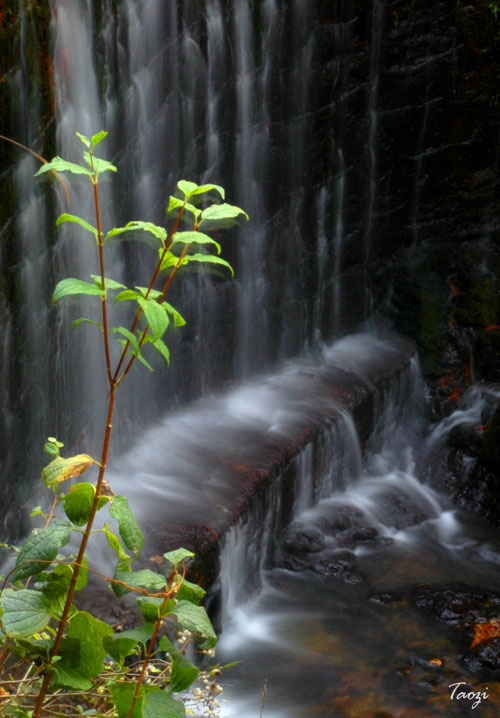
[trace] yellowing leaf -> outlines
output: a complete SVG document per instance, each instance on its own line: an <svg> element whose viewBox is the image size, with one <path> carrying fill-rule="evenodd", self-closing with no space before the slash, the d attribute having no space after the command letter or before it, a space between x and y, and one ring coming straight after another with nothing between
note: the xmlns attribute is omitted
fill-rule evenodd
<svg viewBox="0 0 500 718"><path fill-rule="evenodd" d="M471 649L483 642L500 637L500 619L495 619L486 623L478 624L474 625L474 637L469 649Z"/></svg>
<svg viewBox="0 0 500 718"><path fill-rule="evenodd" d="M72 457L66 458L58 456L42 470L42 479L49 488L53 487L70 478L78 477L93 464L96 463L93 458L86 454L80 454Z"/></svg>

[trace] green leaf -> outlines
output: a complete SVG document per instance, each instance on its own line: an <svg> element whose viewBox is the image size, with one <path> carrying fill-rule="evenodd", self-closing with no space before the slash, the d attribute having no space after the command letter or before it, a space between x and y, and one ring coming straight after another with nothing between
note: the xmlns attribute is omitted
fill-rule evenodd
<svg viewBox="0 0 500 718"><path fill-rule="evenodd" d="M11 645L10 650L17 655L23 658L28 657L32 660L41 658L45 662L49 662L49 651L53 644L52 640L38 638L34 637L28 638L16 637L14 641L14 646Z"/></svg>
<svg viewBox="0 0 500 718"><path fill-rule="evenodd" d="M146 622L156 622L160 616L160 612L162 616L169 614L176 601L172 600L173 599L168 600L164 608L164 598L151 596L137 595L137 602Z"/></svg>
<svg viewBox="0 0 500 718"><path fill-rule="evenodd" d="M150 289L147 287L136 286L135 288L145 299L149 289L149 292L148 299L158 299L162 294L162 292L158 290L154 289Z"/></svg>
<svg viewBox="0 0 500 718"><path fill-rule="evenodd" d="M217 641L217 637L204 607L193 605L190 601L181 600L171 609L171 614L176 615L180 624L185 628L191 631L199 634L207 639L204 643L204 647L211 647L215 645Z"/></svg>
<svg viewBox="0 0 500 718"><path fill-rule="evenodd" d="M129 586L136 588L143 588L152 593L158 593L164 591L166 587L166 580L164 576L148 569L144 569L136 571L124 572L116 571L114 578L124 582Z"/></svg>
<svg viewBox="0 0 500 718"><path fill-rule="evenodd" d="M94 285L82 280L74 278L68 278L60 281L57 285L52 297L52 301L55 302L61 299L62 297L70 295L91 295L105 297L105 292Z"/></svg>
<svg viewBox="0 0 500 718"><path fill-rule="evenodd" d="M174 319L174 326L177 327L184 326L186 323L185 319L181 315L174 307L164 300L161 305L165 307L166 311L172 315Z"/></svg>
<svg viewBox="0 0 500 718"><path fill-rule="evenodd" d="M46 443L44 446L44 451L50 455L57 456L59 456L59 452L58 448L51 443Z"/></svg>
<svg viewBox="0 0 500 718"><path fill-rule="evenodd" d="M155 238L159 239L161 244L163 245L167 236L166 229L150 222L138 221L132 221L123 227L114 228L107 233L105 241L112 237L120 235L126 232L143 231L153 235ZM156 242L154 246L158 246Z"/></svg>
<svg viewBox="0 0 500 718"><path fill-rule="evenodd" d="M73 330L75 329L83 322L90 324L96 325L101 331L104 335L104 330L101 324L97 321L87 318L80 318L76 320L72 323Z"/></svg>
<svg viewBox="0 0 500 718"><path fill-rule="evenodd" d="M0 597L1 619L5 633L10 636L19 636L28 637L43 630L48 625L50 618L47 598L39 591L24 589L5 589Z"/></svg>
<svg viewBox="0 0 500 718"><path fill-rule="evenodd" d="M204 245L209 244L214 245L217 249L217 253L220 254L221 250L221 245L209 236L203 233L196 231L183 231L174 233L171 247L172 247L178 244L202 244Z"/></svg>
<svg viewBox="0 0 500 718"><path fill-rule="evenodd" d="M179 692L187 690L197 678L199 674L199 669L169 640L167 636L162 636L159 642L159 646L160 650L164 651L170 655L172 659L172 663L171 678L169 686L170 691L175 692Z"/></svg>
<svg viewBox="0 0 500 718"><path fill-rule="evenodd" d="M65 545L69 542L71 535L71 524L65 520L55 519L47 528L34 529L25 542L18 555L16 563L16 569L13 577L15 581L37 574L41 571L46 569L56 556L60 547Z"/></svg>
<svg viewBox="0 0 500 718"><path fill-rule="evenodd" d="M156 688L145 696L142 712L142 718L185 718L186 714L184 703L182 701L174 699L167 691Z"/></svg>
<svg viewBox="0 0 500 718"><path fill-rule="evenodd" d="M53 158L51 162L44 163L40 169L36 172L35 176L39 176L52 170L59 172L63 172L68 171L74 174L88 175L91 179L93 176L92 172L84 166L69 162L60 157L57 156Z"/></svg>
<svg viewBox="0 0 500 718"><path fill-rule="evenodd" d="M122 550L122 557L124 553L126 558L120 557L116 565L113 579L116 579L118 573L124 574L127 573L131 573L130 560L132 559ZM130 592L128 588L114 581L110 584L112 590L117 597L123 596ZM121 544L118 538L112 535L120 548Z"/></svg>
<svg viewBox="0 0 500 718"><path fill-rule="evenodd" d="M66 582L68 586L75 568L74 564L60 564L55 566L52 572L52 575L59 577ZM83 558L75 585L75 591L81 590L86 586L88 578L88 566L86 558Z"/></svg>
<svg viewBox="0 0 500 718"><path fill-rule="evenodd" d="M248 221L249 217L248 215L242 208L224 203L220 204L214 204L203 210L200 224L205 221L217 222L223 220L236 219L239 215L243 215Z"/></svg>
<svg viewBox="0 0 500 718"><path fill-rule="evenodd" d="M51 688L61 687L84 691L89 691L92 687L92 683L89 679L84 677L75 669L59 661L55 663L53 667L54 671L52 679L50 683Z"/></svg>
<svg viewBox="0 0 500 718"><path fill-rule="evenodd" d="M48 442L52 443L59 448L62 448L64 445L65 444L59 441L54 437L48 437L47 440Z"/></svg>
<svg viewBox="0 0 500 718"><path fill-rule="evenodd" d="M189 203L172 196L170 196L169 200L169 204L167 208L167 214L170 214L175 211L182 208L182 207L193 215L196 221L201 215L202 210L197 208L193 205Z"/></svg>
<svg viewBox="0 0 500 718"><path fill-rule="evenodd" d="M225 191L223 187L213 184L207 184L198 186L195 190L190 193L190 196L200 195L208 192L214 190L218 192L223 200L225 199Z"/></svg>
<svg viewBox="0 0 500 718"><path fill-rule="evenodd" d="M60 649L62 660L58 665L74 667L83 678L92 678L98 675L102 670L107 651L103 644L104 637L113 633L113 628L105 622L101 621L85 611L78 611L71 621ZM78 662L74 662L73 639L79 642L79 655Z"/></svg>
<svg viewBox="0 0 500 718"><path fill-rule="evenodd" d="M77 477L86 471L92 465L96 463L93 458L86 454L80 454L72 457L66 458L58 456L43 469L41 475L43 480L47 487L52 488L64 481L68 479Z"/></svg>
<svg viewBox="0 0 500 718"><path fill-rule="evenodd" d="M58 441L55 437L48 437L47 442L44 446L44 451L50 455L59 456L60 454L60 450L64 445L63 443Z"/></svg>
<svg viewBox="0 0 500 718"><path fill-rule="evenodd" d="M162 339L156 338L158 339L153 339L151 335L147 334L146 337L146 341L150 342L153 347L162 355L168 366L170 363L170 355L169 350L165 343L164 343Z"/></svg>
<svg viewBox="0 0 500 718"><path fill-rule="evenodd" d="M110 546L117 554L118 558L122 561L126 562L130 561L131 557L126 553L119 539L109 528L108 524L105 523L103 529L105 533L107 539ZM125 570L123 566L121 570Z"/></svg>
<svg viewBox="0 0 500 718"><path fill-rule="evenodd" d="M95 488L90 482L75 483L70 489L64 500L64 511L71 522L79 526L86 525L89 518L95 495Z"/></svg>
<svg viewBox="0 0 500 718"><path fill-rule="evenodd" d="M103 641L104 646L113 659L122 665L127 657L137 653L138 640L129 638L122 638L120 634L114 634L114 636L106 636Z"/></svg>
<svg viewBox="0 0 500 718"><path fill-rule="evenodd" d="M174 254L169 250L165 253L163 249L159 249L159 256L161 259L161 263L160 270L162 271L168 268L176 265L179 261L179 257Z"/></svg>
<svg viewBox="0 0 500 718"><path fill-rule="evenodd" d="M98 233L97 229L82 218L78 217L78 216L66 213L62 213L57 219L56 222L56 226L58 226L64 222L73 222L79 224L83 228L92 234L93 234L96 240L98 239Z"/></svg>
<svg viewBox="0 0 500 718"><path fill-rule="evenodd" d="M142 308L152 332L153 340L161 338L167 329L169 322L168 314L165 308L154 299L146 299L141 296L137 298L138 305Z"/></svg>
<svg viewBox="0 0 500 718"><path fill-rule="evenodd" d="M171 563L176 567L182 561L187 558L191 558L195 557L195 554L189 550L181 547L177 549L163 554L164 558Z"/></svg>
<svg viewBox="0 0 500 718"><path fill-rule="evenodd" d="M125 289L125 290L119 293L115 296L115 302L122 301L130 300L134 300L141 295L137 292L133 290L129 289Z"/></svg>
<svg viewBox="0 0 500 718"><path fill-rule="evenodd" d="M91 140L87 137L79 132L75 132L75 134L82 142L86 147L90 149L91 145Z"/></svg>
<svg viewBox="0 0 500 718"><path fill-rule="evenodd" d="M112 501L110 507L110 515L118 521L119 527L119 532L127 548L138 553L142 550L144 539L142 532L138 524L129 507L126 497L117 495L112 497Z"/></svg>
<svg viewBox="0 0 500 718"><path fill-rule="evenodd" d="M109 689L119 718L127 718L134 694L135 690L135 683L124 682L112 683ZM142 685L130 718L143 718L143 708L145 691ZM164 715L162 718L166 718Z"/></svg>
<svg viewBox="0 0 500 718"><path fill-rule="evenodd" d="M187 200L195 191L199 186L195 183L183 180L179 180L177 184L178 189L184 194Z"/></svg>
<svg viewBox="0 0 500 718"><path fill-rule="evenodd" d="M138 644L140 643L145 647L150 638L152 637L154 629L154 623L147 623L135 629L112 634L104 637L103 642L104 646L109 653L118 663L123 664L125 658L135 652Z"/></svg>
<svg viewBox="0 0 500 718"><path fill-rule="evenodd" d="M196 605L198 605L205 596L206 592L202 587L196 584L190 582L184 579L177 593L177 598L180 600L186 600Z"/></svg>
<svg viewBox="0 0 500 718"><path fill-rule="evenodd" d="M234 271L230 264L225 260L220 257L212 255L206 254L197 254L191 255L187 254L183 259L182 266L191 262L197 262L209 264L214 264L221 265L230 270L232 276L234 276Z"/></svg>
<svg viewBox="0 0 500 718"><path fill-rule="evenodd" d="M52 571L40 573L37 578L37 583L41 585L41 590L49 601L49 608L52 615L59 619L63 611L69 586L73 575L74 565L70 564L59 564L54 567ZM87 559L83 559L78 575L75 586L75 592L83 589L86 585L88 577Z"/></svg>
<svg viewBox="0 0 500 718"><path fill-rule="evenodd" d="M104 281L105 289L107 290L112 289L110 290L119 289L126 289L126 286L112 279L104 277ZM101 291L103 289L101 277L97 275L90 275L94 281L94 285L98 287Z"/></svg>
<svg viewBox="0 0 500 718"><path fill-rule="evenodd" d="M145 358L141 352L138 352L136 356L137 356L137 358L149 371L153 371L153 368Z"/></svg>
<svg viewBox="0 0 500 718"><path fill-rule="evenodd" d="M91 141L92 147L94 147L100 142L107 137L108 133L107 131L101 130L101 131L93 135Z"/></svg>
<svg viewBox="0 0 500 718"><path fill-rule="evenodd" d="M93 156L91 156L89 152L84 152L83 155L85 160L89 166L89 167L93 168L93 172L97 175L103 172L110 171L117 172L117 167L110 162L106 160Z"/></svg>
<svg viewBox="0 0 500 718"><path fill-rule="evenodd" d="M128 330L124 327L120 326L121 327L113 327L111 330L113 333L120 334L125 337L129 341L132 346L134 354L138 354L140 350L138 340L135 335Z"/></svg>

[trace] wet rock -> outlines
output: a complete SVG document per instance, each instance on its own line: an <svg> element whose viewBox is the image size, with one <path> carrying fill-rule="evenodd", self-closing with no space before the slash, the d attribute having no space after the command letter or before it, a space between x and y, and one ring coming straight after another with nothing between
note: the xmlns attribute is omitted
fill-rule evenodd
<svg viewBox="0 0 500 718"><path fill-rule="evenodd" d="M383 512L384 522L399 530L401 530L421 523L432 515L430 511L425 509L418 504L417 500L402 492L392 491L379 499L378 503Z"/></svg>
<svg viewBox="0 0 500 718"><path fill-rule="evenodd" d="M500 638L494 638L490 640L478 645L476 649L460 657L470 671L474 673L483 674L488 674L492 675L500 672Z"/></svg>
<svg viewBox="0 0 500 718"><path fill-rule="evenodd" d="M335 507L326 512L322 513L317 522L318 526L326 533L334 536L338 533L346 530L352 527L353 523L353 517L361 515L361 512L355 509L340 507Z"/></svg>
<svg viewBox="0 0 500 718"><path fill-rule="evenodd" d="M420 590L414 597L416 606L423 609L437 619L453 626L460 631L462 650L458 658L473 673L487 677L491 676L497 678L500 674L500 638L496 637L484 641L471 648L472 640L475 626L496 619L500 612L500 595L470 588L460 587L451 587L439 589L432 589L428 587Z"/></svg>
<svg viewBox="0 0 500 718"><path fill-rule="evenodd" d="M369 601L377 605L387 605L396 604L402 599L395 594L391 592L382 592L380 593L376 593L369 597Z"/></svg>
<svg viewBox="0 0 500 718"><path fill-rule="evenodd" d="M368 526L358 526L360 527L355 527L344 532L337 537L340 544L344 546L352 546L359 542L365 543L369 542L372 543L378 538L378 531L374 527Z"/></svg>
<svg viewBox="0 0 500 718"><path fill-rule="evenodd" d="M300 529L291 527L284 532L284 537L283 547L286 552L296 555L318 552L324 549L325 543L324 537L320 530L313 527Z"/></svg>
<svg viewBox="0 0 500 718"><path fill-rule="evenodd" d="M460 657L471 672L478 673L493 672L500 671L500 638L494 638L484 642L468 653Z"/></svg>
<svg viewBox="0 0 500 718"><path fill-rule="evenodd" d="M425 610L438 620L470 630L473 625L495 617L500 610L500 596L482 590L460 587L434 588L426 587L418 590L414 597L414 602L416 606Z"/></svg>
<svg viewBox="0 0 500 718"><path fill-rule="evenodd" d="M348 551L337 551L315 562L312 566L312 570L321 575L332 577L348 584L357 584L362 582L364 577L356 568L356 560L354 555Z"/></svg>

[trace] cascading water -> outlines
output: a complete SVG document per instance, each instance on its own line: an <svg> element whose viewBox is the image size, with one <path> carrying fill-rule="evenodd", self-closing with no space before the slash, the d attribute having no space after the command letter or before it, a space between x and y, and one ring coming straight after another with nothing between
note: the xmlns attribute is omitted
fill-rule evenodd
<svg viewBox="0 0 500 718"><path fill-rule="evenodd" d="M111 134L102 146L119 168L118 177L103 176L101 187L104 228L138 219L163 223L166 202L178 178L215 182L227 187L228 200L245 207L252 223L227 240L224 250L236 267L235 283L204 277L186 277L173 298L189 322L181 338L171 339L172 366L167 375L146 378L137 371L120 397L122 446L132 425L140 421L145 397L151 397L153 414L163 409L157 397L166 397L169 407L194 398L231 379L242 378L356 325L364 316L363 303L355 300L364 291L358 282L342 291L344 212L353 162L343 144L352 48L348 3L334 19L335 43L342 65L335 135L322 151L337 177L332 183L310 177L317 162L312 117L334 106L315 89L319 51L318 9L306 0L225 3L221 0L207 0L203 12L196 2L86 0L80 3L56 0L46 7L50 18L50 45L38 49L46 70L20 67L11 83L14 96L11 125L18 134L13 138L35 148L53 134L49 152L77 160L80 149L75 130L90 134L104 127ZM41 346L36 349L41 385L49 380L54 391L44 392L43 421L27 416L23 435L31 435L31 445L48 434L64 434L67 450L99 452L99 415L106 395L98 335L89 325L80 325L75 341L68 341L74 317L89 314L85 300L52 311L39 308L49 305L51 288L62 275L86 278L95 271L95 249L74 226L60 229L55 240L54 216L68 210L64 193L23 175L18 194L34 196L28 219L55 252L40 252L38 295L23 277L18 284L19 304L15 315L5 316L5 335L31 325L39 312L30 343L45 335L53 348L49 362ZM122 246L112 247L111 275L130 284L141 284L151 250ZM92 196L80 182L70 182L71 210L93 222ZM368 116L375 112L379 31L373 35L371 80L366 89ZM43 121L26 89L33 87L35 70L46 83ZM31 254L25 264L32 263L29 228L21 220L11 241ZM18 344L2 370L2 383L22 355L24 345ZM5 421L5 446L20 440L15 421ZM29 22L20 36L19 57L37 57L25 39ZM23 443L14 461L32 475L42 459L27 467ZM27 0L20 3L21 15L31 19L34 9ZM17 120L30 103L30 129ZM32 385L28 377L21 376L20 393L25 397ZM376 125L369 125L369 151L373 153ZM26 172L28 159L15 172ZM3 257L4 265L12 265L11 257ZM51 193L43 201L43 186ZM13 399L11 413L18 412Z"/></svg>
<svg viewBox="0 0 500 718"><path fill-rule="evenodd" d="M120 168L114 189L103 180L102 197L106 226L136 219L163 222L166 200L179 178L225 185L229 201L244 206L253 222L224 247L238 271L234 284L207 277L187 278L174 298L189 322L182 339L172 339L172 369L150 382L137 372L121 400L122 444L139 429L141 405L154 396L158 414L234 379L246 381L250 375L353 328L373 309L371 265L385 227L381 221L388 182L380 131L385 121L381 97L390 85L381 68L389 24L383 1L364 4L364 18L348 0L330 4L305 0L206 0L204 4L191 0L53 0L50 4L50 48L42 45L31 14L42 4L19 0L18 64L3 83L9 85L12 127L24 145L75 158L75 131L109 130L108 155ZM391 359L388 339L384 348L365 345L369 368L349 342L334 350L338 374L334 399L319 385L319 368L329 351L222 396L160 421L112 471L111 484L131 497L139 515L151 518L153 541L163 541L166 523L202 522L211 537L241 510L240 524L227 535L222 561L224 637L220 653L234 661L243 643L253 697L240 708L234 696L228 711L235 716L257 715L263 678L270 679L266 715L355 715L342 699L350 690L358 714L401 715L401 701L420 710L417 696L397 692L395 674L429 680L427 661L450 652L449 643L433 640L431 624L418 620L422 634L410 636L403 620L416 617L397 594L414 584L408 565L422 582L461 581L499 587L492 571L499 552L475 528L471 538L442 495L422 481L439 461L442 437L456 424L484 421L479 399L435 429L425 443L413 425L406 445L403 417L414 395L409 382L379 393L379 424L364 468L355 428L364 421L341 406L343 383L353 371L368 392L378 350L383 364ZM14 187L16 215L2 226L2 272L0 384L5 400L1 421L5 501L13 504L5 533L14 533L12 517L27 495L24 484L13 488L12 474L34 475L39 462L31 448L53 433L76 449L94 453L105 394L98 336L81 326L85 349L69 348L65 338L77 310L47 310L52 286L65 273L85 278L93 271L92 247L74 235L54 240L54 216L67 207L60 187L51 205L30 178L37 164L27 157L6 172ZM436 106L443 104L426 86L424 111L409 173L416 181L396 211L406 213L401 223L417 241L428 169L423 160ZM113 277L140 284L147 252L117 245L112 254ZM253 477L272 467L277 480L256 507L240 501ZM76 182L71 186L72 210L92 220L93 208ZM324 412L331 428L307 443L301 433ZM426 716L464 714L448 700L437 709L425 705ZM394 640L393 630L404 634L396 665L384 646ZM288 461L279 473L274 461L285 452ZM471 566L478 555L487 560L482 569ZM452 661L450 681L463 669ZM371 703L364 706L367 676ZM394 117L407 117L397 102Z"/></svg>
<svg viewBox="0 0 500 718"><path fill-rule="evenodd" d="M452 685L468 686L466 693L484 691L486 696L474 706L476 715L494 718L498 710L493 678L494 659L478 659L446 622L473 630L474 616L498 603L500 543L490 530L453 509L448 499L425 481L444 437L455 425L477 425L499 398L496 389L485 387L474 390L464 406L428 433L421 415L423 388L415 361L410 370L394 379L379 396L379 415L363 467L360 461L361 448L355 433L333 431L320 444L310 445L295 461L302 474L290 526L285 527L276 519L280 509L279 483L263 508L243 518L226 536L221 557L223 632L217 656L221 662L240 659L242 665L228 670L224 717L251 718L265 705L263 714L272 718L319 716L468 716L475 699L451 700ZM353 345L345 342L342 348L346 361L369 382L369 377L352 360ZM329 468L317 490L319 467L326 463ZM332 482L330 470L337 472Z"/></svg>

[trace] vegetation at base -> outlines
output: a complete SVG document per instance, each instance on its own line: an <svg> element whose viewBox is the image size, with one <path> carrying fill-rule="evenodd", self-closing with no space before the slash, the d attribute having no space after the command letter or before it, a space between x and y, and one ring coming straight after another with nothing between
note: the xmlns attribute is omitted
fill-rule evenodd
<svg viewBox="0 0 500 718"><path fill-rule="evenodd" d="M217 638L202 602L206 591L186 579L186 564L195 554L184 548L164 553L162 572L134 568L145 539L125 496L115 494L104 481L117 390L137 360L150 371L152 351L168 364L171 359L165 337L167 330L185 325L182 314L164 299L178 271L206 265L233 275L233 268L220 256L221 246L208 233L233 225L237 220L248 217L242 209L226 203L224 189L217 185L178 181L178 195L170 197L167 212L173 224L170 229L139 220L103 232L98 188L100 174L118 171L112 163L95 155L95 148L108 135L104 130L89 138L76 132L85 149L81 165L57 157L43 164L37 175L71 173L89 179L95 205L95 226L80 216L62 213L56 224L74 223L83 240L96 244L96 274L86 278L63 278L54 289L53 302L80 295L93 299L98 309L93 316L74 319L74 330L83 322L92 324L102 337L102 348L109 389L108 410L103 422L103 450L98 460L85 453L63 457L64 442L49 436L44 448L50 458L41 477L52 497L49 509L36 506L31 515L40 518L40 526L34 529L21 547L6 546L17 554L15 566L3 580L0 592L0 715L21 718L74 714L128 718L182 718L193 701L213 716L218 711L218 665L202 673L185 653L193 640L199 653L212 655ZM144 622L133 630L116 631L113 626L74 604L74 597L86 586L90 572L102 577L116 597L134 595ZM105 248L109 239L117 241L131 236L140 240L147 236L155 251L150 285L129 287L107 276ZM115 562L114 576L105 576L92 566L87 553L88 540L97 533L104 534ZM130 325L110 326L109 301L124 303L130 310ZM80 545L74 554L63 551L76 534ZM79 480L84 473L98 469L96 482ZM94 528L96 513L106 514L102 528ZM200 677L202 685L185 694ZM78 481L67 488L66 482L75 477Z"/></svg>

